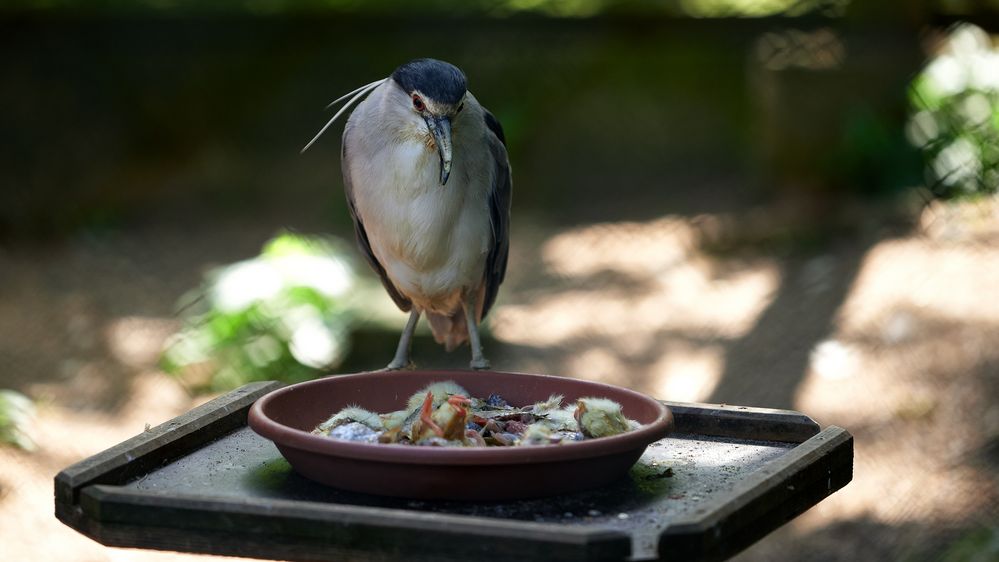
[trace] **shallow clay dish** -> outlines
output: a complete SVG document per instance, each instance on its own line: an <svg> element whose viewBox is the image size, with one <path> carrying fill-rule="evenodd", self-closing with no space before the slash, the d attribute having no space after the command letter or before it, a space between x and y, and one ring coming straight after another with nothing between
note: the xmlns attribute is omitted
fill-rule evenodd
<svg viewBox="0 0 999 562"><path fill-rule="evenodd" d="M281 388L259 399L249 411L249 426L258 434L273 441L292 467L303 476L327 485L353 491L406 498L483 500L515 499L553 495L602 486L622 477L651 443L664 437L672 428L673 418L668 409L656 400L630 390L599 383L552 376L486 371L395 371L333 376ZM413 393L432 382L453 380L480 398L496 392L514 406L525 406L561 393L568 404L583 396L607 397L620 403L626 416L643 424L639 429L620 435L554 446L466 448L448 448L349 442L309 433L315 426L346 405L357 405L380 414L400 409Z"/></svg>

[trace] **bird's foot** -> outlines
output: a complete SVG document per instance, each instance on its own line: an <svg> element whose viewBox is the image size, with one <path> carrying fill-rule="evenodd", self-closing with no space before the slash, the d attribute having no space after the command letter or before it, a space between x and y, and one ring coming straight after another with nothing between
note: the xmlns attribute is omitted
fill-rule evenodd
<svg viewBox="0 0 999 562"><path fill-rule="evenodd" d="M440 426L434 422L432 418L433 410L433 392L428 391L421 408L420 420L426 427L430 429L439 437L443 437L444 433Z"/></svg>
<svg viewBox="0 0 999 562"><path fill-rule="evenodd" d="M490 362L484 357L479 357L471 359L470 366L473 370L485 370L490 369Z"/></svg>
<svg viewBox="0 0 999 562"><path fill-rule="evenodd" d="M391 362L383 369L386 371L409 370L415 369L415 364L411 360L407 358L403 359L396 358Z"/></svg>

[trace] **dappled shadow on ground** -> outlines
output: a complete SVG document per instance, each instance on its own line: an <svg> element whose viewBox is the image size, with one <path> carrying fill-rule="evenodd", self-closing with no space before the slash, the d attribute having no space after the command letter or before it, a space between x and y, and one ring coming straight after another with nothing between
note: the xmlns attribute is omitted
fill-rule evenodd
<svg viewBox="0 0 999 562"><path fill-rule="evenodd" d="M999 434L999 408L993 402L999 391L999 304L986 296L999 284L999 255L989 236L941 237L927 230L847 237L821 249L800 254L739 253L740 257L703 251L697 221L664 219L642 223L620 223L582 227L546 237L524 269L542 279L514 292L525 296L498 309L492 325L507 366L627 385L666 399L721 402L800 409L822 423L844 426L856 436L855 481L791 525L792 533L803 536L826 524L837 538L859 523L866 535L832 548L818 534L812 547L807 539L796 542L793 558L847 560L879 541L873 559L932 558L947 539L994 520L999 513L993 456ZM746 553L750 560L771 560L791 534L763 541L777 550ZM922 534L925 525L945 531ZM604 288L604 280L627 280Z"/></svg>
<svg viewBox="0 0 999 562"><path fill-rule="evenodd" d="M793 408L795 395L807 371L815 347L835 331L836 315L852 287L861 264L872 243L860 243L817 257L789 260L783 265L776 294L748 333L725 346L725 366L714 390L708 398L708 402L741 404L786 409Z"/></svg>
<svg viewBox="0 0 999 562"><path fill-rule="evenodd" d="M930 527L924 524L913 522L890 524L867 517L860 517L853 520L836 522L806 531L797 531L793 528L785 528L774 533L777 540L765 541L751 548L734 559L740 562L775 560L805 560L817 562L841 562L869 560L902 560L916 562L972 560L987 560L998 552L988 543L995 540L996 532L982 526L985 522L978 520L951 521ZM963 552L964 557L956 557Z"/></svg>
<svg viewBox="0 0 999 562"><path fill-rule="evenodd" d="M828 560L920 558L944 550L948 541L997 518L995 454L999 425L994 396L999 395L999 301L987 297L999 283L999 249L978 237L942 236L926 230L843 237L828 245L787 253L758 248L726 253L707 251L717 240L717 223L740 225L735 217L662 217L649 220L561 227L527 221L516 224L509 277L490 322L487 352L496 368L578 377L624 385L668 400L722 402L798 408L824 424L842 425L856 436L855 479L851 484L740 556L748 560L791 558ZM35 435L42 448L37 454L12 454L0 479L0 539L27 559L47 549L31 536L58 536L102 560L104 552L51 520L51 476L62 467L191 408L197 401L155 368L156 351L176 325L173 306L181 294L197 285L204 267L252 256L274 229L242 224L196 231L134 232L125 237L76 242L51 254L2 255L12 280L0 301L1 351L8 366L2 386L24 390L43 402ZM393 352L398 333L384 330L357 334L356 353L344 370L381 368ZM414 358L423 367L464 367L468 360L466 347L447 355L424 335L414 344Z"/></svg>
<svg viewBox="0 0 999 562"><path fill-rule="evenodd" d="M834 331L836 314L847 295L868 248L877 243L877 238L844 240L817 252L786 255L753 249L735 254L716 254L704 249L720 236L740 236L740 232L716 232L737 229L738 219L666 217L642 223L607 223L566 230L538 244L535 256L520 256L520 266L532 275L513 279L520 302L504 302L490 323L496 336L507 344L516 344L515 361L532 368L632 385L654 394L678 400L702 400L790 408L799 383L806 372L813 349Z"/></svg>
<svg viewBox="0 0 999 562"><path fill-rule="evenodd" d="M916 230L876 229L873 234L841 236L824 246L790 253L754 248L721 254L707 250L719 244L712 218L661 217L650 221L609 223L546 230L523 228L512 258L510 278L491 322L487 350L496 368L585 378L628 386L668 400L721 402L798 409L824 424L846 427L855 437L855 479L848 486L740 556L745 560L799 559L834 560L879 559L931 560L999 515L995 454L999 440L999 377L999 303L986 297L999 282L999 253L988 234L940 236L953 229L925 218ZM421 366L463 367L468 362L466 349L446 356L427 336L417 341L413 354ZM388 333L370 350L372 367L380 366L394 349L397 333Z"/></svg>
<svg viewBox="0 0 999 562"><path fill-rule="evenodd" d="M251 257L275 231L267 226L227 223L212 225L202 225L180 230L160 226L133 230L124 235L83 235L60 244L43 244L0 251L0 268L4 273L4 286L0 294L0 358L4 365L0 387L22 390L43 401L54 401L71 408L101 412L115 412L132 400L132 381L138 373L155 370L164 339L179 328L177 304L181 296L197 287L208 267Z"/></svg>

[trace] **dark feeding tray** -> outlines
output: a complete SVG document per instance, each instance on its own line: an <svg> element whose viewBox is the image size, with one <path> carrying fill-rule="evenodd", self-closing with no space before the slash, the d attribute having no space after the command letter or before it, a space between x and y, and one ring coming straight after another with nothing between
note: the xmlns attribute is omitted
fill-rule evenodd
<svg viewBox="0 0 999 562"><path fill-rule="evenodd" d="M388 371L326 377L279 389L258 400L249 413L249 425L257 433L273 441L297 472L315 481L351 491L417 499L484 500L506 500L557 495L603 486L621 478L635 464L648 445L661 439L672 429L673 419L667 407L652 398L624 388L588 381L554 376L486 371ZM409 397L433 382L453 381L478 398L497 393L514 406L528 406L560 394L568 405L583 397L607 398L619 403L625 416L644 425L621 435L551 446L493 447L472 448L377 444L345 441L311 433L312 429L341 409L352 404L380 414L403 409Z"/></svg>
<svg viewBox="0 0 999 562"><path fill-rule="evenodd" d="M246 427L249 409L257 399L282 386L268 381L245 386L61 471L55 478L55 515L67 525L105 545L288 560L519 560L718 560L738 552L847 484L852 478L853 442L848 432L835 426L821 430L811 419L795 412L738 407L668 403L675 420L674 433L651 444L624 477L597 489L538 499L470 502L397 499L346 491L313 482L295 472L272 443ZM496 477L496 486L517 486L519 482Z"/></svg>

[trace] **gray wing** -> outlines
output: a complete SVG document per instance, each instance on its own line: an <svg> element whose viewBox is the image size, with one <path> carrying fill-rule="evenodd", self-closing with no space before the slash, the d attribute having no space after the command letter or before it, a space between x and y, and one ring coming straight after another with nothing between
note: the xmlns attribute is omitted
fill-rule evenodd
<svg viewBox="0 0 999 562"><path fill-rule="evenodd" d="M372 269L376 272L385 288L396 305L405 312L411 311L412 302L399 292L387 275L384 268L373 254L363 222L357 211L353 193L353 187L349 171L349 157L346 146L346 129L342 141L341 163L344 185L344 189L350 214L353 222L356 240L359 249Z"/></svg>
<svg viewBox="0 0 999 562"><path fill-rule="evenodd" d="M483 108L485 121L488 128L487 137L495 166L489 200L490 216L493 238L487 258L487 265L485 275L485 291L481 316L484 317L494 303L500 286L505 277L509 248L509 230L512 189L511 171L505 144L505 137L500 123L489 111Z"/></svg>

